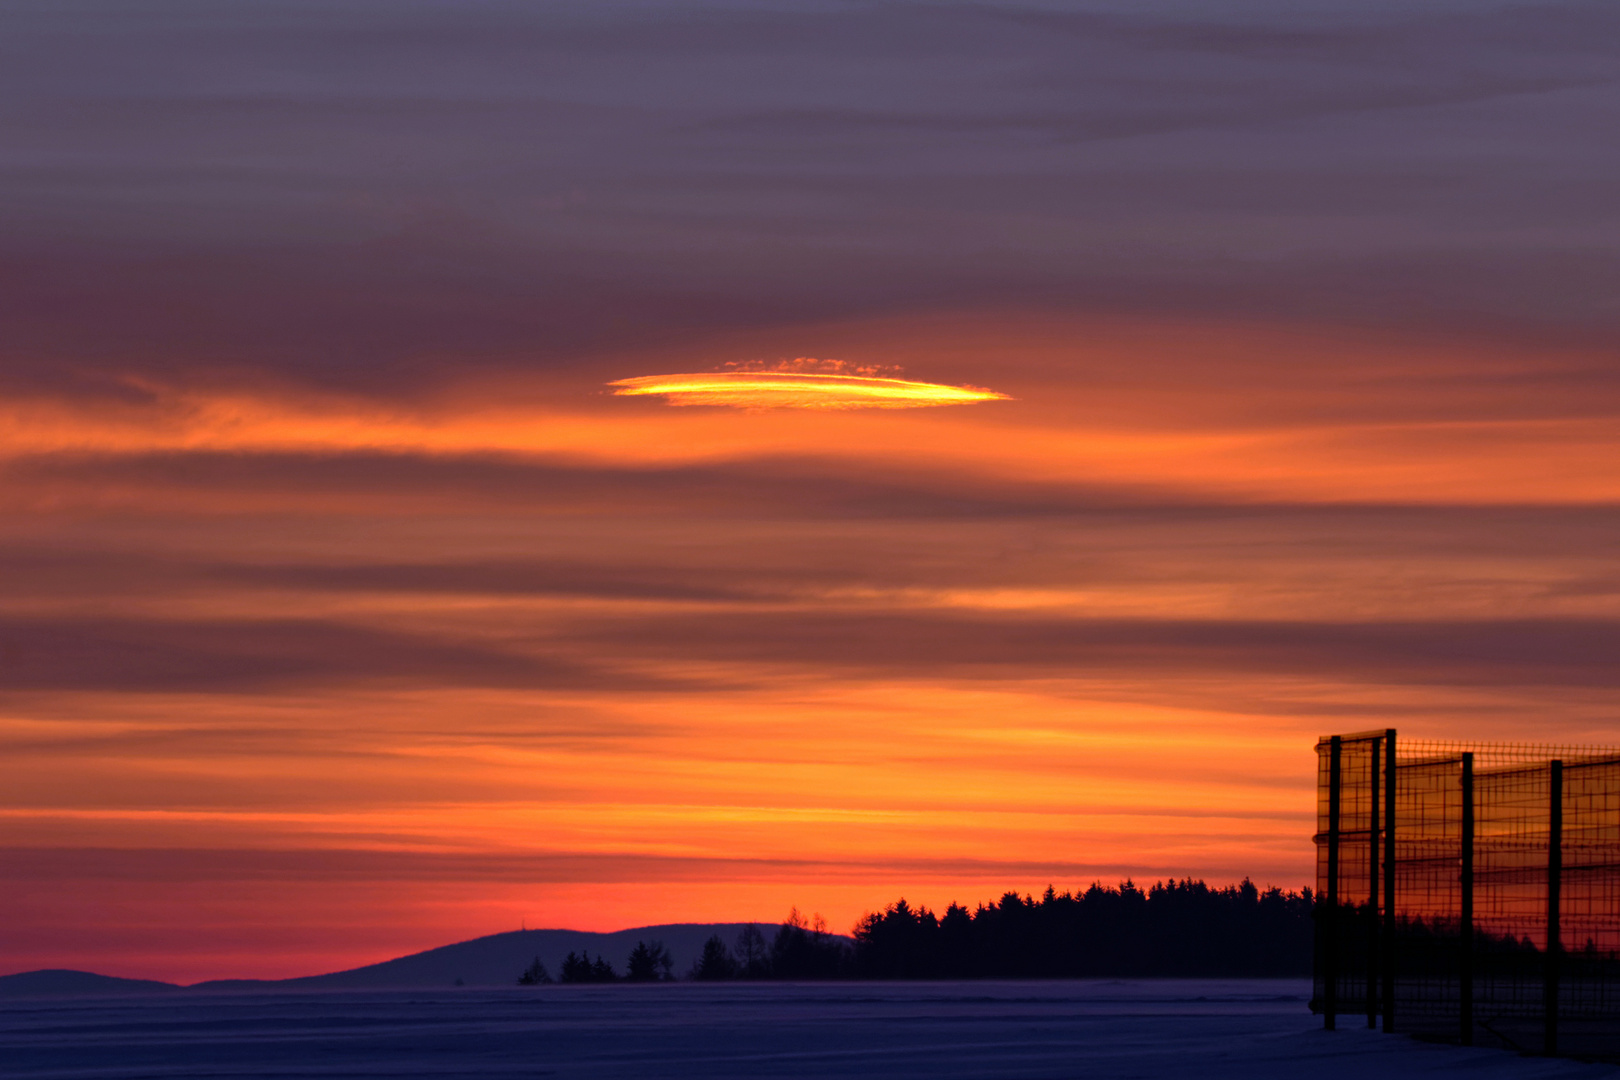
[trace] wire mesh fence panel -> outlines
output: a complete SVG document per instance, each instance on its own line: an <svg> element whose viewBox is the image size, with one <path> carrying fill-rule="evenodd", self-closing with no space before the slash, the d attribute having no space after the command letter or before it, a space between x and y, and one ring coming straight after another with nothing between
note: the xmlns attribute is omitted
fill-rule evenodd
<svg viewBox="0 0 1620 1080"><path fill-rule="evenodd" d="M1564 762L1562 887L1560 929L1562 948L1558 1000L1560 1043L1565 1052L1592 1054L1613 1053L1620 1030L1620 758L1593 756Z"/></svg>
<svg viewBox="0 0 1620 1080"><path fill-rule="evenodd" d="M1381 943L1378 922L1383 830L1382 826L1385 731L1326 739L1319 745L1317 958L1315 1000L1328 1016L1374 1014L1379 1006L1377 987Z"/></svg>
<svg viewBox="0 0 1620 1080"><path fill-rule="evenodd" d="M1550 797L1550 772L1547 762L1485 768L1475 774L1474 986L1475 1022L1482 1034L1520 1050L1540 1049L1543 1038L1544 951L1547 942L1548 860Z"/></svg>
<svg viewBox="0 0 1620 1080"><path fill-rule="evenodd" d="M1396 937L1390 960L1395 978L1395 1013L1401 1030L1441 1036L1456 1030L1458 1021L1458 971L1460 904L1461 797L1459 756L1396 765Z"/></svg>
<svg viewBox="0 0 1620 1080"><path fill-rule="evenodd" d="M1314 1005L1331 1025L1352 1014L1381 1015L1386 1029L1463 1042L1488 1042L1528 1051L1620 1058L1620 752L1583 747L1401 742L1393 730L1323 738L1318 746L1317 957Z"/></svg>

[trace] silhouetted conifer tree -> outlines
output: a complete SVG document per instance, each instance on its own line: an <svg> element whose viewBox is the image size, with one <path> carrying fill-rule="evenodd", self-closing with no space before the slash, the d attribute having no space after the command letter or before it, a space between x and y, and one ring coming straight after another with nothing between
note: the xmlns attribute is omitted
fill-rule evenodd
<svg viewBox="0 0 1620 1080"><path fill-rule="evenodd" d="M770 949L770 970L772 977L780 979L814 979L835 978L847 973L849 961L845 944L827 933L825 920L818 914L809 924L795 906L787 919L778 929Z"/></svg>
<svg viewBox="0 0 1620 1080"><path fill-rule="evenodd" d="M670 978L673 963L669 953L660 941L655 940L650 943L640 940L630 954L627 963L626 980L636 982L662 981Z"/></svg>
<svg viewBox="0 0 1620 1080"><path fill-rule="evenodd" d="M549 984L554 981L539 958L535 957L530 965L519 977L517 981L519 985L530 986L534 985Z"/></svg>
<svg viewBox="0 0 1620 1080"><path fill-rule="evenodd" d="M739 974L741 978L754 979L770 978L771 974L769 949L762 933L756 925L750 924L739 933L736 944L736 959L739 966Z"/></svg>
<svg viewBox="0 0 1620 1080"><path fill-rule="evenodd" d="M694 963L689 978L699 981L715 981L735 979L739 974L739 965L718 935L713 935L705 942L701 955Z"/></svg>
<svg viewBox="0 0 1620 1080"><path fill-rule="evenodd" d="M1258 888L1250 881L1217 890L1200 881L1170 879L1144 891L1129 879L1112 888L1094 884L1078 895L1049 888L1038 898L1010 892L972 912L953 902L942 919L901 899L880 913L866 915L855 927L854 970L868 978L933 978L1101 976L1296 975L1310 972L1313 895Z"/></svg>
<svg viewBox="0 0 1620 1080"><path fill-rule="evenodd" d="M588 951L582 950L579 956L570 951L562 964L560 972L560 981L564 983L595 983L616 981L617 976L611 965L605 958L600 956L594 962L589 958Z"/></svg>

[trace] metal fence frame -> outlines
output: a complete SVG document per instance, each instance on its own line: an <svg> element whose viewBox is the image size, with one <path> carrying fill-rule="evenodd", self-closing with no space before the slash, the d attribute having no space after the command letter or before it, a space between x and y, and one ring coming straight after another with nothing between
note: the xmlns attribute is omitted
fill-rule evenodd
<svg viewBox="0 0 1620 1080"><path fill-rule="evenodd" d="M1314 1007L1331 1030L1340 1016L1365 1013L1367 1026L1463 1043L1490 1042L1529 1052L1620 1058L1620 750L1585 747L1405 742L1388 729L1324 737L1318 742L1317 916Z"/></svg>

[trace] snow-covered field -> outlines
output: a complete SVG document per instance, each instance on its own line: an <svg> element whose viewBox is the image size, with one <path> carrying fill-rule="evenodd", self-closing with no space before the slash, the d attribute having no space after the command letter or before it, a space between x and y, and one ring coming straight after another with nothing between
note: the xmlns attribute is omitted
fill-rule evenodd
<svg viewBox="0 0 1620 1080"><path fill-rule="evenodd" d="M1255 1080L1401 1080L1405 1078L1620 1077L1619 1068L1417 1043L1356 1028L1327 1033L1305 1009L1308 986L1299 980L1093 980L1056 982L665 985L237 995L176 993L144 998L12 1001L0 1005L0 1075L6 1078L291 1077L796 1077L883 1078L1096 1077L1108 1080L1227 1077Z"/></svg>

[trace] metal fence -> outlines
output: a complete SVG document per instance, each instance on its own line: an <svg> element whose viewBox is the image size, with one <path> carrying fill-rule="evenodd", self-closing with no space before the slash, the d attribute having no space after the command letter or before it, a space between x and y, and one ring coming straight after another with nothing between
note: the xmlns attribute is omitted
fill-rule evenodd
<svg viewBox="0 0 1620 1080"><path fill-rule="evenodd" d="M1620 1058L1620 750L1583 747L1403 742L1391 729L1322 738L1318 745L1317 909L1314 1007L1332 1029L1342 1016L1365 1016L1366 1026L1471 1044L1491 1043L1529 1052Z"/></svg>

